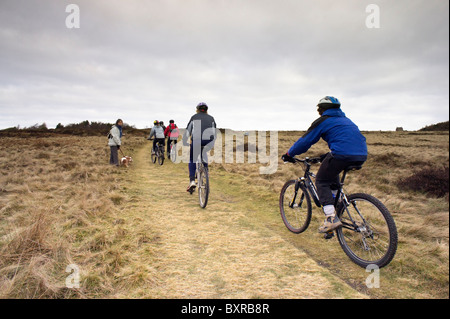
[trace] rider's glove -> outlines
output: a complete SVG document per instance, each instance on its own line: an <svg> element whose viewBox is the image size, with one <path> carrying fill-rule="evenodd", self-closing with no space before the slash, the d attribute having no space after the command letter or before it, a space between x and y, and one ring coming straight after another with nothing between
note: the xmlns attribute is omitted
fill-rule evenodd
<svg viewBox="0 0 450 319"><path fill-rule="evenodd" d="M282 158L283 162L291 162L291 163L295 162L293 157L289 156L286 152L286 154L282 155L281 160Z"/></svg>

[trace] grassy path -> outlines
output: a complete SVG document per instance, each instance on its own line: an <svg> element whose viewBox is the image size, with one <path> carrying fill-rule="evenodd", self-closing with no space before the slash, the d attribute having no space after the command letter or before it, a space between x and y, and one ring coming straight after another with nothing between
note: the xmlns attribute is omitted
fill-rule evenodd
<svg viewBox="0 0 450 319"><path fill-rule="evenodd" d="M187 164L174 164L167 160L162 167L150 162L149 149L148 144L137 152L132 168L128 169L125 190L129 199L121 219L124 230L135 238L135 243L131 249L122 252L122 258L128 262L120 274L130 287L122 290L118 297L141 298L362 298L366 297L308 257L306 253L294 246L267 225L267 218L258 218L258 209L250 200L251 191L244 180L235 179L224 171L216 168L211 168L211 193L207 208L202 210L199 206L197 193L190 195L185 191L187 184Z"/></svg>

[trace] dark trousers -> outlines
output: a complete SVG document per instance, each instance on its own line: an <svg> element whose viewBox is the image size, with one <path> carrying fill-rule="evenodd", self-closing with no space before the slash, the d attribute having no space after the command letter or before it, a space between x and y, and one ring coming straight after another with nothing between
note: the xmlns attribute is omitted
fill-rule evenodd
<svg viewBox="0 0 450 319"><path fill-rule="evenodd" d="M110 146L111 153L110 158L110 164L113 165L117 165L118 167L119 163L118 152L118 147L116 146Z"/></svg>
<svg viewBox="0 0 450 319"><path fill-rule="evenodd" d="M335 201L332 194L332 189L337 190L339 186L340 181L339 174L348 167L354 165L362 165L365 161L349 161L339 160L333 157L331 153L328 153L321 165L316 175L316 182L317 190L320 202L323 206L330 205L334 205Z"/></svg>
<svg viewBox="0 0 450 319"><path fill-rule="evenodd" d="M154 138L153 143L153 149L156 153L156 144L158 141L160 145L164 146L165 144L165 138Z"/></svg>

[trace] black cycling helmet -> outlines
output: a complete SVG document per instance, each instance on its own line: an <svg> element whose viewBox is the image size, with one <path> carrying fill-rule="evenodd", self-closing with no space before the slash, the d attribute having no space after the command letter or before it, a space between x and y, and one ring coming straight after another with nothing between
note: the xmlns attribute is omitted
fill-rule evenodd
<svg viewBox="0 0 450 319"><path fill-rule="evenodd" d="M174 123L174 120L170 120L169 122L170 124Z"/></svg>
<svg viewBox="0 0 450 319"><path fill-rule="evenodd" d="M152 123L155 125L159 125L160 122L157 120L156 120Z"/></svg>
<svg viewBox="0 0 450 319"><path fill-rule="evenodd" d="M197 105L196 109L197 107L197 110L207 111L208 109L208 107L206 103L202 102L201 102Z"/></svg>
<svg viewBox="0 0 450 319"><path fill-rule="evenodd" d="M339 100L336 98L331 96L327 96L321 99L320 100L317 106L323 109L325 109L340 108L341 104Z"/></svg>

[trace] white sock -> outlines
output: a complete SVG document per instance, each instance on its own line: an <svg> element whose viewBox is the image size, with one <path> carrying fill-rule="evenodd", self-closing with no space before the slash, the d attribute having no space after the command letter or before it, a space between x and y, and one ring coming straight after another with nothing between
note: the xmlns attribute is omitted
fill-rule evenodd
<svg viewBox="0 0 450 319"><path fill-rule="evenodd" d="M333 205L327 205L323 207L324 215L325 213L326 217L329 217L335 215L335 210Z"/></svg>

